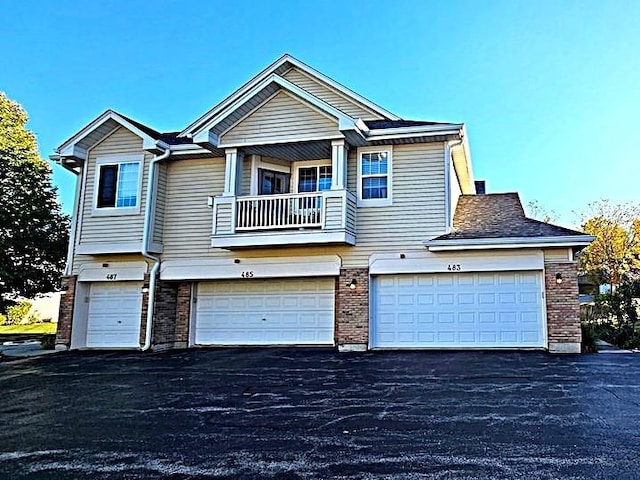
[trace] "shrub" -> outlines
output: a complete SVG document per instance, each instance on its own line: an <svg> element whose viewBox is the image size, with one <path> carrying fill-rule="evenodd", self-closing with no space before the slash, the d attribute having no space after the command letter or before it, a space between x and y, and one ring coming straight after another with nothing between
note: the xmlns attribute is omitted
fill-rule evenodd
<svg viewBox="0 0 640 480"><path fill-rule="evenodd" d="M581 349L582 353L593 353L597 352L597 348L595 343L596 337L594 334L593 326L585 323L582 323L581 327L582 331L582 345Z"/></svg>
<svg viewBox="0 0 640 480"><path fill-rule="evenodd" d="M591 336L595 339L601 339L625 349L636 348L640 347L640 334L635 326L640 325L640 313L638 308L640 295L640 280L626 278L615 291L602 295L597 295L593 306L582 306L581 311L581 319L583 327L583 335Z"/></svg>
<svg viewBox="0 0 640 480"><path fill-rule="evenodd" d="M55 347L55 341L56 335L54 334L51 334L47 335L43 335L41 339L41 348L45 350L53 350Z"/></svg>
<svg viewBox="0 0 640 480"><path fill-rule="evenodd" d="M27 316L31 308L32 304L31 302L25 300L16 302L12 305L7 308L7 312L8 324L14 324L12 325L23 323L24 320L27 320Z"/></svg>

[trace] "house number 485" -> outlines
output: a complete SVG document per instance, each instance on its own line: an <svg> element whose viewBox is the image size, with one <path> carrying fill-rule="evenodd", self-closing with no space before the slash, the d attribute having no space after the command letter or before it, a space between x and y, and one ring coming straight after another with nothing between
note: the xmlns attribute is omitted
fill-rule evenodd
<svg viewBox="0 0 640 480"><path fill-rule="evenodd" d="M241 273L241 277L244 278L253 278L254 276L254 272L252 271L244 271Z"/></svg>

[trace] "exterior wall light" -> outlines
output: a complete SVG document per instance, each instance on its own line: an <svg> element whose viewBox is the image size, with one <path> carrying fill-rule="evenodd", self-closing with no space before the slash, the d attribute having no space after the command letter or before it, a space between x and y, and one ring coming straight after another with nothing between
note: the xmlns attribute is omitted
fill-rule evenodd
<svg viewBox="0 0 640 480"><path fill-rule="evenodd" d="M353 278L349 284L349 288L352 290L355 290L357 286L357 282L355 278L354 279Z"/></svg>
<svg viewBox="0 0 640 480"><path fill-rule="evenodd" d="M557 284L561 284L563 281L562 274L558 272L555 277L556 281Z"/></svg>
<svg viewBox="0 0 640 480"><path fill-rule="evenodd" d="M149 293L149 288L147 287L143 287L141 290L142 293L145 294Z"/></svg>

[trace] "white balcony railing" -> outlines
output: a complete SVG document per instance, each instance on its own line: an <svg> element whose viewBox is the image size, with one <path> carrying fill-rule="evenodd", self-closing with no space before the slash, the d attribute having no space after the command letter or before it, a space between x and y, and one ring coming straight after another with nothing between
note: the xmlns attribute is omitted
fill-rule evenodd
<svg viewBox="0 0 640 480"><path fill-rule="evenodd" d="M283 194L263 196L240 197L236 199L236 224L235 229L239 231L285 229L290 228L307 228L322 227L324 220L324 208L323 195L320 191L311 193L293 194Z"/></svg>
<svg viewBox="0 0 640 480"><path fill-rule="evenodd" d="M238 248L273 245L339 243L354 245L356 232L356 197L350 192L344 189L309 193L260 196L219 196L214 198L213 206L212 247Z"/></svg>

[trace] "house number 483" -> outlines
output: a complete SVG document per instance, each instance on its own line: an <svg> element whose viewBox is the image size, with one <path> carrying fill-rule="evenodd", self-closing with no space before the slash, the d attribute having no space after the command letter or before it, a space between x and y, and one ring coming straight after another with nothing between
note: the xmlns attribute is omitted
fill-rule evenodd
<svg viewBox="0 0 640 480"><path fill-rule="evenodd" d="M461 269L461 265L459 264L449 264L448 266L448 270L451 271L460 271Z"/></svg>

